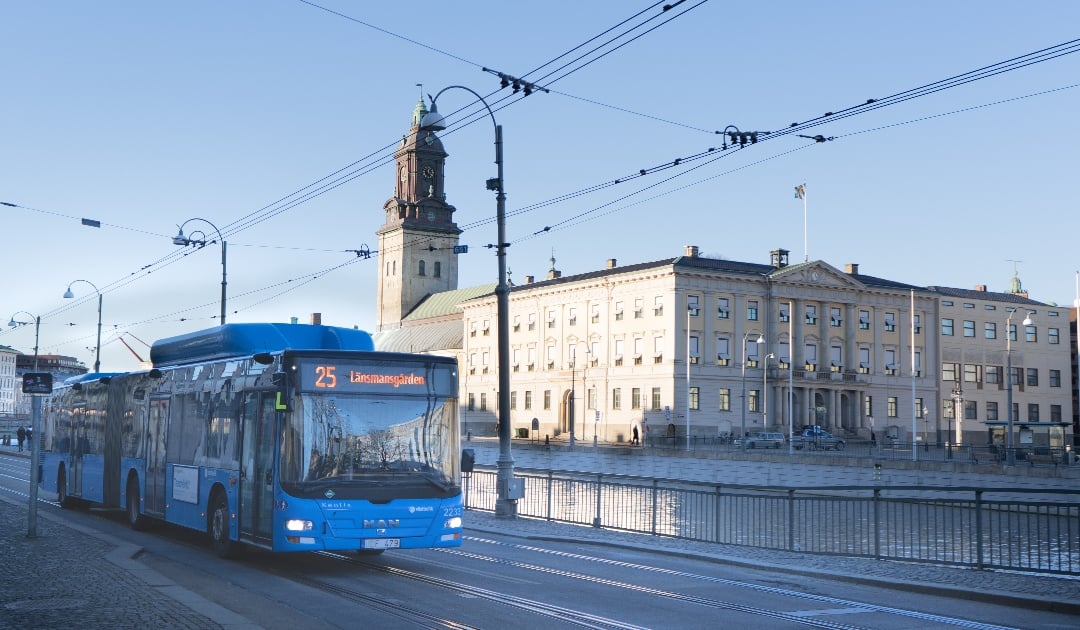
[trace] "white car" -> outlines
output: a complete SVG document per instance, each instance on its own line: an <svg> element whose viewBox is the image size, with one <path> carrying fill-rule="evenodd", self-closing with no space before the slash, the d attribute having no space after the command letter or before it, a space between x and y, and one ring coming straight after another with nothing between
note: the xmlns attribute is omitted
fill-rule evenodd
<svg viewBox="0 0 1080 630"><path fill-rule="evenodd" d="M778 432L759 432L752 435L746 439L746 448L774 448L779 449L784 443L784 435Z"/></svg>

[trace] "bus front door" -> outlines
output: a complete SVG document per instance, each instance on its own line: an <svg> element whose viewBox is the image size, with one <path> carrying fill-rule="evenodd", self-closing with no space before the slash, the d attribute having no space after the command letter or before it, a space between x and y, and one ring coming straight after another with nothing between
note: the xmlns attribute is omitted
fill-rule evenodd
<svg viewBox="0 0 1080 630"><path fill-rule="evenodd" d="M269 543L272 539L274 429L276 416L274 393L251 392L246 395L244 403L243 450L241 458L240 529L242 534Z"/></svg>

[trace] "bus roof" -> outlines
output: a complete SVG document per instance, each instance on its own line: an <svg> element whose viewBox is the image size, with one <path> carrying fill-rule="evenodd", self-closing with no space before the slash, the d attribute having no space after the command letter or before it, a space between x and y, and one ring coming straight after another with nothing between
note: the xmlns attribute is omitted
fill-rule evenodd
<svg viewBox="0 0 1080 630"><path fill-rule="evenodd" d="M271 353L287 350L341 350L374 351L374 344L370 334L362 330L319 325L271 323L240 323L224 325L159 340L152 345L150 355L153 365L157 367L231 358L248 357L257 353Z"/></svg>

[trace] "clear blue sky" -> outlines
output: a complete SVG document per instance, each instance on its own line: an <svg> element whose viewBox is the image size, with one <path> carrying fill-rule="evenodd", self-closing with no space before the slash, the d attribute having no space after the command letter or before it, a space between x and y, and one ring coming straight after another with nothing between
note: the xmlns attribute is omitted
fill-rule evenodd
<svg viewBox="0 0 1080 630"><path fill-rule="evenodd" d="M837 138L820 144L786 134L713 161L695 160L555 204L520 210L720 146L715 129L776 130L1079 38L1080 2L686 2L648 24L657 28L574 72L528 73L638 13L660 15L646 1L321 2L340 16L295 0L153 2L10 1L0 4L0 71L6 90L0 105L0 200L18 207L0 206L6 275L0 318L22 310L42 316L41 349L92 363L97 303L90 285L74 284L77 301L61 298L70 281L88 279L104 292L103 371L134 369L136 360L114 337L124 331L145 342L217 324L221 273L218 245L161 266L180 250L170 242L180 222L203 217L228 233L228 321L283 321L321 311L325 323L373 329L377 264L347 251L374 247L395 174L377 159L406 132L421 83L426 94L457 83L489 96L499 83L483 66L551 86L517 103L490 96L504 133L510 270L514 281L546 274L552 251L564 275L596 270L610 257L626 264L678 256L689 243L711 256L763 263L777 246L804 258L803 208L792 189L805 181L808 192L808 255L838 267L857 262L863 273L915 284L1006 290L1015 265L1032 298L1070 305L1074 299L1078 219L1076 146L1080 131L1080 54L1069 55L806 130ZM492 125L485 120L442 136L448 153L447 191L470 251L461 262L460 286L494 282L495 199L483 181L495 175ZM358 177L238 232L234 223L360 159ZM1 327L0 343L31 353L34 331ZM473 100L461 89L440 96L440 111L448 114ZM100 229L80 225L83 216L102 222ZM196 220L184 232L214 229ZM125 337L145 359L147 347Z"/></svg>

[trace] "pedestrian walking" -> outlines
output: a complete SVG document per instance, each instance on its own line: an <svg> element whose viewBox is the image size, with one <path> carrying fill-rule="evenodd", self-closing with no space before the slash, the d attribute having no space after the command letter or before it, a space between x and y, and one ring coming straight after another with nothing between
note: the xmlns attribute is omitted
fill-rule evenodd
<svg viewBox="0 0 1080 630"><path fill-rule="evenodd" d="M635 425L632 429L632 444L637 446L640 442L639 437L639 428Z"/></svg>
<svg viewBox="0 0 1080 630"><path fill-rule="evenodd" d="M17 430L17 435L18 451L22 453L27 434L26 429L20 425Z"/></svg>

